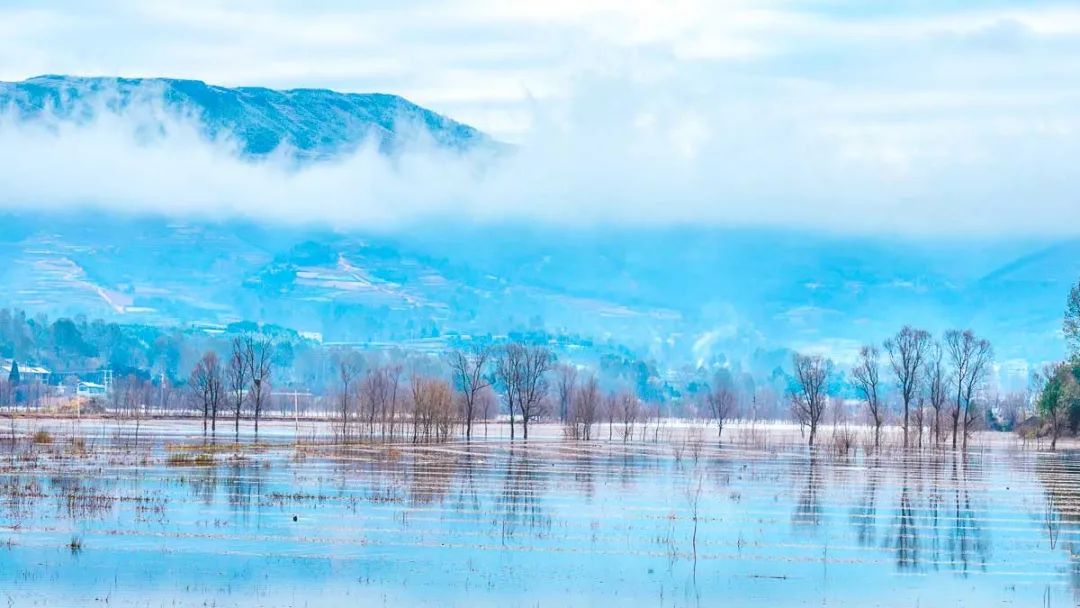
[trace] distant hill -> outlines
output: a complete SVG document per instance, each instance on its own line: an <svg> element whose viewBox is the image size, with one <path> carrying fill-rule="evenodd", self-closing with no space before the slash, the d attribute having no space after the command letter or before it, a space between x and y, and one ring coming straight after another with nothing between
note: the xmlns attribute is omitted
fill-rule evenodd
<svg viewBox="0 0 1080 608"><path fill-rule="evenodd" d="M141 104L148 106L153 104L176 116L195 116L210 139L228 134L238 140L244 154L258 156L268 154L283 145L290 147L299 158L308 159L331 157L354 149L363 142L373 139L382 151L390 153L419 135L446 149L469 150L479 147L502 148L500 144L476 129L424 108L396 95L377 93L343 93L321 89L276 90L258 87L221 87L194 80L147 78L85 77L47 75L16 82L0 82L0 111L13 112L21 121L55 117L62 120L87 121L103 110L124 111Z"/></svg>
<svg viewBox="0 0 1080 608"><path fill-rule="evenodd" d="M457 333L495 334L540 328L588 341L621 343L663 364L697 363L790 347L823 349L839 358L852 355L863 341L879 341L907 322L939 332L951 327L969 327L993 340L1000 363L1023 359L1032 363L1064 356L1059 330L1065 297L1078 272L1077 241L1048 244L1002 240L957 243L814 235L776 231L659 228L579 231L509 225L482 227L418 226L394 235L234 222L187 221L149 216L138 218L88 212L56 214L27 212L0 214L0 283L6 291L4 305L57 315L85 315L157 325L220 325L243 319L270 322L317 334L332 342L401 342ZM1020 384L1027 381L1025 368L1002 370Z"/></svg>

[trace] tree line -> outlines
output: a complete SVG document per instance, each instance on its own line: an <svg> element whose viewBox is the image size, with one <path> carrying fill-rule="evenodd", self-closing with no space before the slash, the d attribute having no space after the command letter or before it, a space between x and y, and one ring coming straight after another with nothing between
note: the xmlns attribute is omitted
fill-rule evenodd
<svg viewBox="0 0 1080 608"><path fill-rule="evenodd" d="M862 346L853 365L840 369L828 357L793 352L789 363L766 377L740 372L730 365L697 369L673 391L648 390L639 377L629 380L605 374L606 358L590 365L557 356L555 340L549 337L464 340L437 356L402 352L379 355L353 348L322 346L283 328L239 322L216 335L149 328L133 328L78 318L52 321L0 310L0 354L34 353L58 361L119 364L109 403L114 410L140 415L155 402L161 411L200 412L207 433L217 435L219 423L228 422L237 438L242 420L251 420L256 433L271 403L281 406L283 392L304 393L321 413L333 412L335 433L343 438L388 438L435 441L459 435L471 440L479 423L505 417L511 438L526 438L537 421L557 421L569 439L629 438L657 427L661 418L677 416L712 420L721 439L729 420L788 415L807 431L810 444L817 442L828 411L838 412L857 402L879 448L883 428L896 418L906 446L929 444L962 447L992 409L988 385L995 355L989 341L968 330L949 330L936 338L927 331L906 325L885 341ZM1049 420L1080 420L1080 398L1072 397L1080 369L1071 378L1058 369L1046 376L1055 380L1043 401L1054 404ZM653 382L655 365L633 365ZM144 367L119 367L123 360L161 370L157 377ZM0 407L12 384L0 377Z"/></svg>
<svg viewBox="0 0 1080 608"><path fill-rule="evenodd" d="M966 448L968 439L979 418L982 390L991 374L994 356L990 341L977 336L970 330L948 330L937 340L928 331L905 325L893 336L879 344L866 344L860 348L857 361L850 371L850 383L864 405L868 420L873 428L874 448L880 449L882 428L887 420L885 389L893 387L899 400L904 447L923 446L924 438L935 446L951 439L952 448ZM830 401L828 381L835 371L831 359L818 355L796 353L793 357L794 380L790 392L793 418L808 430L809 444L813 446Z"/></svg>

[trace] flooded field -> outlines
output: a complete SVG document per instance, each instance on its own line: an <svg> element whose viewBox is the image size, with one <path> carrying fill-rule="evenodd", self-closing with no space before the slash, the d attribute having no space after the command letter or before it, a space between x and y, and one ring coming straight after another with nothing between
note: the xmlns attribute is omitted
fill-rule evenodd
<svg viewBox="0 0 1080 608"><path fill-rule="evenodd" d="M132 430L85 422L55 424L33 442L30 424L0 446L0 601L16 606L122 605L127 606L811 606L1073 606L1080 595L1080 460L1070 455L1020 450L1009 441L986 441L966 456L933 452L846 457L793 445L718 445L715 439L569 442L552 430L526 442L494 438L437 445L330 445L310 437L298 444L285 425L267 430L261 445L237 448L224 439L202 448L201 429L190 423L157 423L140 429L137 443Z"/></svg>

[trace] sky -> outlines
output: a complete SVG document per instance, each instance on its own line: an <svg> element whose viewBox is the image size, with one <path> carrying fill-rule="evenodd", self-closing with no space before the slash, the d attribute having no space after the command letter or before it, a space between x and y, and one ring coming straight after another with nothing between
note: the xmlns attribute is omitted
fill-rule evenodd
<svg viewBox="0 0 1080 608"><path fill-rule="evenodd" d="M326 217L356 221L444 213L452 207L480 217L511 215L561 221L711 222L793 226L857 232L1074 234L1076 226L1061 220L1078 210L1075 162L1080 108L1080 7L1063 3L926 1L866 2L627 0L516 2L484 1L266 2L13 2L0 0L0 80L18 80L44 73L195 78L216 84L330 88L345 91L396 93L518 145L522 151L505 168L475 180L472 170L426 162L397 177L373 176L389 169L367 155L332 171L301 176L225 162L186 138L158 151L160 165L145 165L144 172L165 171L166 159L190 157L232 201L203 190L170 198L145 189L105 190L113 199L150 199L166 210L196 198L208 207L230 203L244 213L243 191L254 181L272 182L282 208L293 198L340 189L365 192L360 198L331 194ZM113 155L84 162L70 157L69 173L109 177L144 154L100 126L51 146L0 131L8 156L21 170L0 169L10 183L37 164L43 172L56 155L71 157L103 137ZM41 195L56 204L81 197L78 184ZM408 184L437 180L445 187L416 190ZM10 190L24 193L41 184L25 180ZM11 151L11 147L36 150L40 157Z"/></svg>

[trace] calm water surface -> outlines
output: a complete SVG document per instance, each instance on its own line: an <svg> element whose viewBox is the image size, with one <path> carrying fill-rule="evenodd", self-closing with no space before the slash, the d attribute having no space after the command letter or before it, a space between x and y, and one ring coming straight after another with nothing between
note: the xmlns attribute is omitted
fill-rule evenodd
<svg viewBox="0 0 1080 608"><path fill-rule="evenodd" d="M681 447L662 441L572 443L554 439L519 441L492 440L432 446L310 446L299 449L284 442L257 450L215 449L213 465L194 465L196 438L143 429L138 445L103 428L84 433L85 448L58 436L51 445L22 445L3 454L0 482L0 597L10 605L253 606L714 606L1073 606L1080 595L1080 462L1069 455L1017 451L1003 447L979 450L963 458L948 454L844 458L790 448Z"/></svg>

